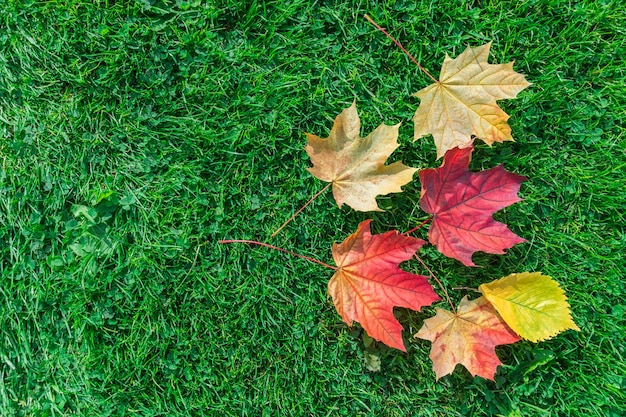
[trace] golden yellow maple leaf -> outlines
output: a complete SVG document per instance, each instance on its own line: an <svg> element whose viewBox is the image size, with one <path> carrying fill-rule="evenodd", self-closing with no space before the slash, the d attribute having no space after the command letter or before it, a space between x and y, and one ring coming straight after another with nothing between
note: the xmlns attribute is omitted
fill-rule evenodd
<svg viewBox="0 0 626 417"><path fill-rule="evenodd" d="M433 135L437 149L438 158L442 157L447 150L457 147L462 148L469 146L473 141L472 136L476 136L490 145L495 142L512 141L511 129L507 122L509 116L497 105L496 100L500 99L515 98L518 93L529 85L524 76L512 70L513 62L502 64L487 64L491 42L475 48L469 48L452 60L447 54L442 66L439 81L415 93L421 102L413 118L415 125L414 140L429 134Z"/></svg>
<svg viewBox="0 0 626 417"><path fill-rule="evenodd" d="M538 272L515 273L487 284L480 285L479 289L482 293L496 309L505 322L522 338L535 342L546 340L567 329L580 330L573 320L571 316L567 299L563 291L555 280Z"/></svg>
<svg viewBox="0 0 626 417"><path fill-rule="evenodd" d="M318 179L332 183L333 195L339 207L346 204L358 211L381 211L375 199L377 195L385 195L389 193L402 191L401 187L411 181L417 169L409 167L398 161L386 166L385 161L399 145L397 141L399 125L389 126L382 124L365 138L360 138L360 121L356 109L356 102L349 107L345 109L336 118L328 138L321 138L315 135L307 134L308 140L306 150L313 164L308 170Z"/></svg>

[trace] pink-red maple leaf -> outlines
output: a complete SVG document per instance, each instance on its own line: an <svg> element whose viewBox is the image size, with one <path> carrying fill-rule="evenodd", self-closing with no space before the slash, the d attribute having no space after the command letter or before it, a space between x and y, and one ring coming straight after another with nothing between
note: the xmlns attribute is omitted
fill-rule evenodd
<svg viewBox="0 0 626 417"><path fill-rule="evenodd" d="M505 171L502 166L479 172L470 172L468 168L473 147L463 149L455 148L447 151L441 167L434 169L423 169L419 173L422 186L420 204L423 210L434 215L428 234L430 242L435 245L440 252L447 256L458 260L467 266L475 266L472 260L473 252L480 251L493 254L503 254L504 250L526 240L512 233L505 224L495 221L492 215L499 210L521 200L517 195L521 183L527 178Z"/></svg>
<svg viewBox="0 0 626 417"><path fill-rule="evenodd" d="M332 253L338 269L329 282L328 289L337 310L345 323L351 325L353 321L360 323L369 336L391 347L406 351L402 337L402 327L392 313L395 306L419 310L439 299L428 281L427 277L410 273L399 268L399 263L410 259L426 242L420 239L402 235L395 230L373 236L370 231L370 219L359 224L357 231L339 244L333 244Z"/></svg>

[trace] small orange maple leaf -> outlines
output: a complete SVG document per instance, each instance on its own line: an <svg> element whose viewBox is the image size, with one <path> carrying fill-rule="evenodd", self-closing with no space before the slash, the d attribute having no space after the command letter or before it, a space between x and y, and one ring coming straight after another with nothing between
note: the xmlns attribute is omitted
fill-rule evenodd
<svg viewBox="0 0 626 417"><path fill-rule="evenodd" d="M456 314L443 309L437 308L436 316L425 320L423 326L415 336L432 342L430 357L432 361L437 380L442 377L453 372L456 364L462 364L473 376L477 375L493 381L497 366L502 363L496 355L494 346L515 343L520 339L506 324L486 298L482 297L471 301L465 296L460 303Z"/></svg>

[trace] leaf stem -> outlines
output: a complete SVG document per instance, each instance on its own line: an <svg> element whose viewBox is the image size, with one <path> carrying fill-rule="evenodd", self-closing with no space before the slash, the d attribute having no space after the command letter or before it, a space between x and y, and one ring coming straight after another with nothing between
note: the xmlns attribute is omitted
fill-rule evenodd
<svg viewBox="0 0 626 417"><path fill-rule="evenodd" d="M338 268L334 266L327 264L316 259L283 249L270 244L265 243L257 241L250 240L229 239L225 240L218 240L218 243L222 244L239 243L245 243L263 246L272 249L280 251L296 257L298 257L323 266L330 269L334 270L338 270Z"/></svg>
<svg viewBox="0 0 626 417"><path fill-rule="evenodd" d="M478 293L482 293L478 289L469 287L461 286L459 287L454 287L451 289L456 291L460 290L464 290L471 291Z"/></svg>
<svg viewBox="0 0 626 417"><path fill-rule="evenodd" d="M271 237L275 236L289 223L301 212L321 194L329 188L332 184L332 182L330 182L321 190L317 193L306 203L298 210L284 223L274 232L272 233Z"/></svg>
<svg viewBox="0 0 626 417"><path fill-rule="evenodd" d="M403 235L407 235L414 232L418 230L427 223L431 221L432 220L432 216L430 216L416 227L406 232L402 233Z"/></svg>
<svg viewBox="0 0 626 417"><path fill-rule="evenodd" d="M425 68L421 66L417 60L403 47L401 43L394 38L383 28L376 23L365 13L364 17L379 30L395 43L407 56L417 65L420 70L436 83L440 82L434 78Z"/></svg>
<svg viewBox="0 0 626 417"><path fill-rule="evenodd" d="M450 305L453 312L456 316L456 310L454 305L452 302L446 289L441 282L434 274L430 268L426 265L420 257L416 254L415 256L422 265L429 273L431 277L435 280L444 293L447 300Z"/></svg>

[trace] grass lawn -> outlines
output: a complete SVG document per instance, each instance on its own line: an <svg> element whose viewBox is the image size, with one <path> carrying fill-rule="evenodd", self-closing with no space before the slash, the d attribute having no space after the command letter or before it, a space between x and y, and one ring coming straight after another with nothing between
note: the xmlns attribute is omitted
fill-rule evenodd
<svg viewBox="0 0 626 417"><path fill-rule="evenodd" d="M166 1L6 0L0 3L0 416L617 416L626 414L625 227L626 185L626 3L619 1L432 2L428 1ZM429 84L429 79L389 40L362 17L366 13L387 29L436 77L447 52L453 58L467 47L493 41L490 62L510 62L533 83L518 99L499 102L509 114L515 142L477 147L471 164L474 171L504 164L507 170L529 177L519 191L524 200L495 215L529 242L515 246L504 256L477 254L473 260L484 268L468 268L426 246L419 254L448 287L475 286L515 272L540 271L555 278L566 291L580 332L568 331L542 343L521 342L497 348L503 363L494 382L473 377L461 367L436 383L427 341L412 338L435 307L418 312L396 309L405 330L407 354L375 344L382 371L366 370L362 332L344 325L325 292L332 270L280 252L248 245L219 245L219 238L261 240L330 263L332 242L343 240L363 220L371 217L373 232L411 229L427 217L419 208L419 177L402 192L377 199L385 213L363 213L337 207L330 192L323 194L273 239L270 234L325 184L309 175L305 131L326 137L335 116L356 99L365 134L381 123L400 123L400 147L391 158L418 168L439 166L431 137L414 142L411 118L420 101L410 95ZM402 265L408 271L426 273L415 259ZM450 294L456 303L468 292L458 289Z"/></svg>

